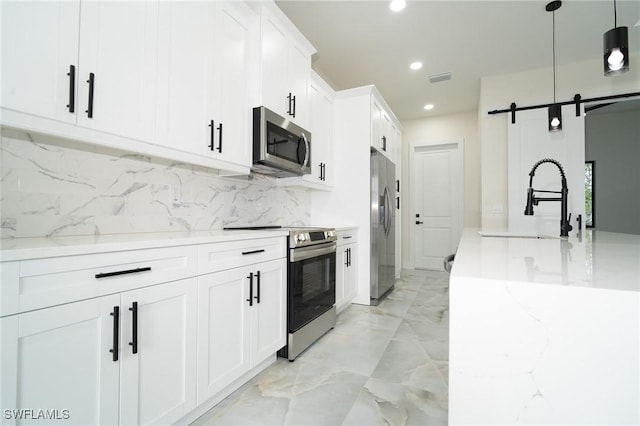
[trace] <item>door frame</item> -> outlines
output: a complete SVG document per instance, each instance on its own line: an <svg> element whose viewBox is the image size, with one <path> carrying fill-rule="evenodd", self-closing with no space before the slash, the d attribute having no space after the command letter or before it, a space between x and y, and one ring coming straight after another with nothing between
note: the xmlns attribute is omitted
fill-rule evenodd
<svg viewBox="0 0 640 426"><path fill-rule="evenodd" d="M441 139L428 142L414 142L409 144L409 166L410 194L409 213L406 232L409 234L410 246L410 253L409 267L415 269L416 260L417 233L411 231L414 225L416 208L415 205L418 198L417 190L418 187L415 172L417 168L415 154L417 149L435 150L455 146L459 168L458 173L454 176L459 190L457 200L459 208L457 213L457 224L459 233L462 234L464 211L464 138L460 137Z"/></svg>

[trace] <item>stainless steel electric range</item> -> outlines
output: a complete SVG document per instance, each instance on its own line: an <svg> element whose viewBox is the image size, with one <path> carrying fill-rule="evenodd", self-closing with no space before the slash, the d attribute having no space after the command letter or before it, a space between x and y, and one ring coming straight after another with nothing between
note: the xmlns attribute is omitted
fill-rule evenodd
<svg viewBox="0 0 640 426"><path fill-rule="evenodd" d="M335 326L336 321L335 300L336 254L336 243L337 237L335 229L329 228L305 227L281 227L277 226L226 228L224 229L252 229L257 230L276 229L289 231L287 248L288 256L287 295L287 320L288 334L287 345L278 352L279 356L288 358L291 362L315 341Z"/></svg>

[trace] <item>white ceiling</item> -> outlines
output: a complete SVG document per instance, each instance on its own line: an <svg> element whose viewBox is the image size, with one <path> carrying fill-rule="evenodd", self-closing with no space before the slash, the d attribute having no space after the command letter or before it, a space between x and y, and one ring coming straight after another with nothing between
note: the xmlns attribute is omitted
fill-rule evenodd
<svg viewBox="0 0 640 426"><path fill-rule="evenodd" d="M340 90L374 83L400 120L475 110L478 106L481 77L552 66L552 13L544 11L547 1L514 0L510 1L425 1L407 0L407 7L401 12L390 12L387 1L306 1L279 1L275 2L316 48L318 52L313 58L313 69L335 89ZM556 32L556 64L577 62L602 57L603 33L613 27L613 1L583 0L568 0L555 12ZM629 27L630 49L634 55L640 55L640 0L617 0L617 25ZM452 80L433 84L428 82L428 75L452 71ZM423 61L424 67L418 71L409 71L409 64L416 60ZM422 110L426 103L436 104L432 111Z"/></svg>

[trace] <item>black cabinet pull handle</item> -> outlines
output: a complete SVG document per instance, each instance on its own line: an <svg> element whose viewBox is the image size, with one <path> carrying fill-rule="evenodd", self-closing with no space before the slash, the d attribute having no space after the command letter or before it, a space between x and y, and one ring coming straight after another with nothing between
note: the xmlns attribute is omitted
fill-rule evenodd
<svg viewBox="0 0 640 426"><path fill-rule="evenodd" d="M242 255L248 255L261 253L265 252L265 249L259 249L257 250L242 252Z"/></svg>
<svg viewBox="0 0 640 426"><path fill-rule="evenodd" d="M214 120L211 120L209 125L207 125L211 128L210 133L210 139L211 141L209 147L211 151L214 151L214 141L215 129Z"/></svg>
<svg viewBox="0 0 640 426"><path fill-rule="evenodd" d="M396 180L396 190L399 194L400 190L400 180L398 180L400 179Z"/></svg>
<svg viewBox="0 0 640 426"><path fill-rule="evenodd" d="M219 144L217 149L220 154L222 151L222 139L223 129L223 125L221 122L218 128L219 134Z"/></svg>
<svg viewBox="0 0 640 426"><path fill-rule="evenodd" d="M288 115L292 115L292 95L290 91L287 97L288 101L288 109L287 113Z"/></svg>
<svg viewBox="0 0 640 426"><path fill-rule="evenodd" d="M100 273L95 275L95 278L98 279L115 276L130 274L144 272L151 271L151 267L145 267L141 268L138 268L127 270L118 271L106 273Z"/></svg>
<svg viewBox="0 0 640 426"><path fill-rule="evenodd" d="M397 204L397 208L399 211L400 207L400 197L398 197L400 196L396 197Z"/></svg>
<svg viewBox="0 0 640 426"><path fill-rule="evenodd" d="M345 266L348 267L349 265L349 248L345 249Z"/></svg>
<svg viewBox="0 0 640 426"><path fill-rule="evenodd" d="M129 345L132 346L132 353L137 355L138 349L138 341L137 337L138 325L138 302L133 302L132 307L128 310L132 312L132 342L129 342Z"/></svg>
<svg viewBox="0 0 640 426"><path fill-rule="evenodd" d="M257 294L255 298L258 304L259 302L260 304L260 271L257 271L256 275L257 279Z"/></svg>
<svg viewBox="0 0 640 426"><path fill-rule="evenodd" d="M387 140L386 136L382 136L382 143L383 143L382 147L383 151L386 151L387 141Z"/></svg>
<svg viewBox="0 0 640 426"><path fill-rule="evenodd" d="M253 306L253 277L254 275L252 271L249 276L246 277L249 279L249 298L245 300L249 302L249 306Z"/></svg>
<svg viewBox="0 0 640 426"><path fill-rule="evenodd" d="M89 80L87 80L87 83L89 83L88 105L88 109L85 111L87 114L89 119L93 117L94 90L95 84L95 77L94 73L90 73L89 76Z"/></svg>
<svg viewBox="0 0 640 426"><path fill-rule="evenodd" d="M350 239L354 237L352 236L344 236L341 238L346 239Z"/></svg>
<svg viewBox="0 0 640 426"><path fill-rule="evenodd" d="M75 66L70 64L69 69L69 73L66 74L69 76L69 103L67 106L69 112L74 114L75 110Z"/></svg>
<svg viewBox="0 0 640 426"><path fill-rule="evenodd" d="M424 223L421 221L416 221L416 223L415 221L416 225L419 225Z"/></svg>
<svg viewBox="0 0 640 426"><path fill-rule="evenodd" d="M292 115L294 119L296 115L296 96L293 96L293 110Z"/></svg>
<svg viewBox="0 0 640 426"><path fill-rule="evenodd" d="M113 312L109 314L113 317L113 338L112 349L109 350L110 353L112 353L112 359L114 362L118 362L119 344L119 307L114 305Z"/></svg>

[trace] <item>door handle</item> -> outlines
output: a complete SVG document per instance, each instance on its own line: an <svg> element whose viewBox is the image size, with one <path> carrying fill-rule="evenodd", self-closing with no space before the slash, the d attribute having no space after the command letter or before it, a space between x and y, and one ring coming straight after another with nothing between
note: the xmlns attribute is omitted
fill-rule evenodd
<svg viewBox="0 0 640 426"><path fill-rule="evenodd" d="M67 106L69 112L74 114L75 110L75 65L70 65L68 76L69 76L69 103Z"/></svg>
<svg viewBox="0 0 640 426"><path fill-rule="evenodd" d="M255 277L256 275L256 282L257 286L256 287L257 291L257 295L255 297L257 303L259 304L260 302L260 271L257 271Z"/></svg>
<svg viewBox="0 0 640 426"><path fill-rule="evenodd" d="M88 101L88 108L85 112L87 113L88 118L93 118L93 113L94 95L95 77L94 73L90 73L89 76L89 80L85 81L89 84Z"/></svg>
<svg viewBox="0 0 640 426"><path fill-rule="evenodd" d="M138 349L138 340L137 336L138 326L138 302L133 302L131 307L128 310L132 312L132 341L128 343L132 348L132 353L137 355Z"/></svg>
<svg viewBox="0 0 640 426"><path fill-rule="evenodd" d="M112 349L109 350L110 353L112 353L112 359L114 362L118 362L119 346L119 306L113 306L113 312L109 315L113 317L113 332Z"/></svg>
<svg viewBox="0 0 640 426"><path fill-rule="evenodd" d="M424 223L421 221L416 221L416 223L415 221L416 225L419 225Z"/></svg>
<svg viewBox="0 0 640 426"><path fill-rule="evenodd" d="M220 154L222 151L222 143L223 129L223 125L224 124L220 123L218 128L219 134L219 144L217 149Z"/></svg>
<svg viewBox="0 0 640 426"><path fill-rule="evenodd" d="M253 272L250 272L250 275L246 277L249 279L249 298L245 300L248 302L249 302L249 306L253 306L253 297L254 299L253 292L253 279L254 275Z"/></svg>
<svg viewBox="0 0 640 426"><path fill-rule="evenodd" d="M211 151L214 151L215 148L214 147L215 129L214 120L211 120L209 125L207 126L211 128L210 133L210 139L211 141L209 147Z"/></svg>

